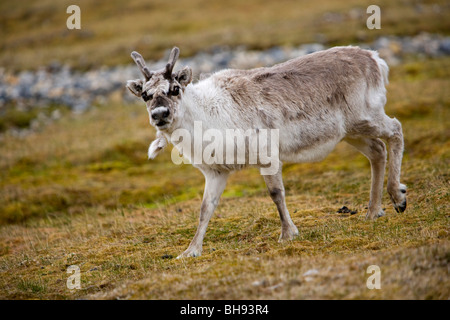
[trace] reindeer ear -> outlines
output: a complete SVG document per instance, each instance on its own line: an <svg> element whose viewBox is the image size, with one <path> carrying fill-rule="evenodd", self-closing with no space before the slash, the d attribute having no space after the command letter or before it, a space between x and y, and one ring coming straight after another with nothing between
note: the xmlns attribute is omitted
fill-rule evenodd
<svg viewBox="0 0 450 320"><path fill-rule="evenodd" d="M187 86L192 80L192 70L190 67L186 67L176 73L175 74L175 79L183 86Z"/></svg>
<svg viewBox="0 0 450 320"><path fill-rule="evenodd" d="M130 90L129 91L138 97L141 97L143 85L143 81L142 79L138 79L136 80L131 80L127 81L126 87Z"/></svg>

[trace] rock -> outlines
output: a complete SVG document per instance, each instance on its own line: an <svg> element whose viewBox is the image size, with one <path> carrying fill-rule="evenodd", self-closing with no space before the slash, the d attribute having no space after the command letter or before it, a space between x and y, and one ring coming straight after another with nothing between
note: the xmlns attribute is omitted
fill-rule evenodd
<svg viewBox="0 0 450 320"><path fill-rule="evenodd" d="M302 45L301 48L306 51L306 55L307 54L313 53L317 51L323 50L325 49L324 45L317 43L312 43L314 44L310 44Z"/></svg>
<svg viewBox="0 0 450 320"><path fill-rule="evenodd" d="M268 285L268 281L264 279L263 280L255 281L252 283L252 285L257 287L259 286L266 287Z"/></svg>
<svg viewBox="0 0 450 320"><path fill-rule="evenodd" d="M0 107L12 103L21 109L45 107L51 104L68 106L75 113L84 112L94 104L106 104L112 101L116 103L134 103L139 100L124 89L127 80L142 78L139 70L134 64L112 67L103 67L85 72L74 71L67 65L55 61L46 67L40 68L36 71L24 71L17 73L12 73L4 67L0 67ZM317 43L304 44L296 47L275 47L261 51L249 51L243 46L232 49L228 47L215 47L207 52L201 52L192 57L178 60L176 70L188 65L194 70L194 79L201 79L209 76L214 72L227 68L241 68L246 69L272 65L293 58L325 49L326 40L321 35L317 35ZM406 54L424 55L432 57L446 55L450 55L450 37L425 33L412 37L383 36L369 44L361 44L360 47L378 50L381 56L391 65L398 64ZM344 19L356 19L364 13L357 7L344 14L331 12L324 15L324 19L338 22ZM147 61L150 69L164 68L167 58L156 61ZM59 118L61 114L55 113L50 119Z"/></svg>
<svg viewBox="0 0 450 320"><path fill-rule="evenodd" d="M388 37L385 37L383 36L379 38L373 43L373 47L375 50L379 50L384 48L388 48L390 43L390 41Z"/></svg>
<svg viewBox="0 0 450 320"><path fill-rule="evenodd" d="M267 289L271 290L275 290L282 287L283 285L283 283L279 283L277 284L272 286L267 288Z"/></svg>
<svg viewBox="0 0 450 320"><path fill-rule="evenodd" d="M309 270L303 274L304 280L307 282L313 281L315 277L319 274L319 271L316 269L311 269Z"/></svg>
<svg viewBox="0 0 450 320"><path fill-rule="evenodd" d="M440 54L446 55L450 55L450 37L446 37L448 38L442 39L444 40L439 43L439 47L438 49Z"/></svg>
<svg viewBox="0 0 450 320"><path fill-rule="evenodd" d="M311 269L307 271L302 275L305 277L311 276L315 276L319 274L319 271L316 269Z"/></svg>
<svg viewBox="0 0 450 320"><path fill-rule="evenodd" d="M61 111L57 109L56 109L52 111L51 115L51 119L53 120L57 120L61 118Z"/></svg>

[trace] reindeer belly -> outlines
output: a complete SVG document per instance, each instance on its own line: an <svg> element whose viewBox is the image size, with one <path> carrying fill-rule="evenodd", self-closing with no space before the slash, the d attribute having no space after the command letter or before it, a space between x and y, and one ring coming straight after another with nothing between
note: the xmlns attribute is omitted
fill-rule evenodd
<svg viewBox="0 0 450 320"><path fill-rule="evenodd" d="M286 162L300 163L303 162L315 162L323 160L329 153L333 151L335 147L345 136L345 131L338 121L333 124L318 123L313 127L310 125L296 125L296 130L289 130L290 133L284 134L280 132L280 157L281 161Z"/></svg>
<svg viewBox="0 0 450 320"><path fill-rule="evenodd" d="M312 162L316 162L321 161L326 158L327 155L332 151L333 151L336 145L340 140L333 139L307 148L300 148L294 151L294 150L286 152L281 152L280 158L282 162L291 162L295 163Z"/></svg>

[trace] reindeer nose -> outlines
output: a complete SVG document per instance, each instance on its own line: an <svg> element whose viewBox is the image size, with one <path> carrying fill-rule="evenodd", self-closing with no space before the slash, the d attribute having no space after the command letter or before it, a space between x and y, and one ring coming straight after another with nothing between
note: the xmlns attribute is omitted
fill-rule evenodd
<svg viewBox="0 0 450 320"><path fill-rule="evenodd" d="M170 114L170 112L168 108L166 107L158 107L151 111L151 116L153 120L158 121L165 120Z"/></svg>

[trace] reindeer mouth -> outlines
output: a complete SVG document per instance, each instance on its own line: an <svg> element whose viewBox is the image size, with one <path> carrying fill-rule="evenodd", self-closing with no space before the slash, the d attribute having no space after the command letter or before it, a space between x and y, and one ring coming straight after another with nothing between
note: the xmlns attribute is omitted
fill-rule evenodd
<svg viewBox="0 0 450 320"><path fill-rule="evenodd" d="M160 121L157 123L156 122L156 126L160 128L165 126L169 123L163 120L162 120Z"/></svg>

